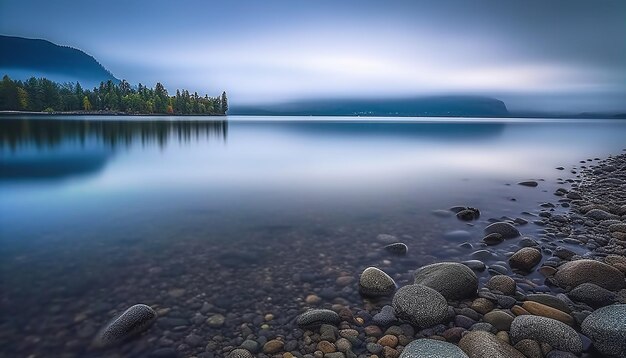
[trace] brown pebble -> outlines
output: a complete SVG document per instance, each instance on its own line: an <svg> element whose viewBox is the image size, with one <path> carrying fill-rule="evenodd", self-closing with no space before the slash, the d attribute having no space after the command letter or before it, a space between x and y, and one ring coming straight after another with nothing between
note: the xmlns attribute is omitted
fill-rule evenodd
<svg viewBox="0 0 626 358"><path fill-rule="evenodd" d="M354 277L350 276L341 276L336 279L336 285L343 287L346 286L350 285L355 279Z"/></svg>
<svg viewBox="0 0 626 358"><path fill-rule="evenodd" d="M516 305L511 308L511 312L517 316L524 315L530 315L530 313L526 310L520 306Z"/></svg>
<svg viewBox="0 0 626 358"><path fill-rule="evenodd" d="M400 354L398 351L390 347L384 345L382 353L384 358L398 358Z"/></svg>
<svg viewBox="0 0 626 358"><path fill-rule="evenodd" d="M371 336L378 337L382 336L383 332L382 331L378 326L371 325L364 328L365 333L367 336Z"/></svg>
<svg viewBox="0 0 626 358"><path fill-rule="evenodd" d="M305 300L306 303L312 305L316 305L320 303L321 302L321 298L319 296L312 294L310 295L308 295Z"/></svg>
<svg viewBox="0 0 626 358"><path fill-rule="evenodd" d="M284 344L282 341L276 340L275 339L269 341L264 344L263 348L263 352L267 354L271 354L278 353L283 348Z"/></svg>
<svg viewBox="0 0 626 358"><path fill-rule="evenodd" d="M498 333L497 331L496 337L504 342L508 344L510 344L510 341L508 333L505 331L499 331Z"/></svg>
<svg viewBox="0 0 626 358"><path fill-rule="evenodd" d="M472 303L470 307L471 308L477 312L483 314L483 315L490 311L494 309L494 305L490 300L483 298L476 298Z"/></svg>
<svg viewBox="0 0 626 358"><path fill-rule="evenodd" d="M395 348L398 344L398 339L396 336L392 335L385 335L379 339L377 343L383 346L385 346Z"/></svg>
<svg viewBox="0 0 626 358"><path fill-rule="evenodd" d="M534 315L546 317L558 320L571 326L574 324L574 320L572 316L559 310L543 304L537 302L531 301L525 301L522 306L525 310Z"/></svg>
<svg viewBox="0 0 626 358"><path fill-rule="evenodd" d="M320 341L317 345L317 350L321 351L324 353L332 353L336 351L336 348L334 344L324 340L322 341Z"/></svg>

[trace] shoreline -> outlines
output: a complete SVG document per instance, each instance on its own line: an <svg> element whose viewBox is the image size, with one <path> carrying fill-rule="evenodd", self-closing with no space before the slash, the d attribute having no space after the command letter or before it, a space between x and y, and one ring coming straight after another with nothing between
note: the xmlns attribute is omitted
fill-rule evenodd
<svg viewBox="0 0 626 358"><path fill-rule="evenodd" d="M7 115L12 116L27 115L50 116L54 115L71 116L111 116L128 117L151 116L176 117L182 116L197 117L201 116L204 117L226 117L226 114L169 114L159 113L147 114L137 113L115 112L102 111L94 112L84 112L80 111L68 112L41 112L19 111L0 111L0 115Z"/></svg>

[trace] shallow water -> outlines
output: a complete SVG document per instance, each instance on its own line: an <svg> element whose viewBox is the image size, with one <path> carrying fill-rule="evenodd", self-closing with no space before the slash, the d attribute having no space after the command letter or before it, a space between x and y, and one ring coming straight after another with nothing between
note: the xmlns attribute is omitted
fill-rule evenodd
<svg viewBox="0 0 626 358"><path fill-rule="evenodd" d="M161 318L147 334L104 355L142 356L158 347L157 340L166 336L175 341L191 332L210 338L220 334L230 340L239 325L266 313L274 313L269 330L281 335L291 330L293 318L307 306L303 298L316 292L327 303L341 301L357 307L380 303L362 300L354 284L341 288L334 281L343 274L356 278L365 266L381 267L401 284L411 281L410 271L433 261L466 259L478 248L488 218L523 217L532 222L540 203L558 199L552 195L560 178L572 177L571 167L589 165L594 159L621 152L626 142L626 120L590 120L385 118L297 117L228 117L227 121L196 117L64 117L0 117L0 339L3 353L25 355L99 356L87 348L96 331L114 314L139 301L168 311L164 317L189 320L199 312L206 317L219 312L227 317L223 327L188 324L171 327ZM482 218L469 224L453 217L434 216L432 211L459 205L479 207ZM402 258L386 255L375 238L380 233L394 234L409 246L409 254ZM506 250L516 245L513 241L500 245L491 262L506 259ZM519 227L523 234L536 237L542 229L532 223ZM526 178L540 180L537 189L515 185ZM465 230L461 239L444 235L452 230ZM544 288L541 278L530 275L529 280ZM465 240L475 245L473 250L459 247ZM187 352L202 352L204 347L191 348ZM255 330L264 330L254 321Z"/></svg>

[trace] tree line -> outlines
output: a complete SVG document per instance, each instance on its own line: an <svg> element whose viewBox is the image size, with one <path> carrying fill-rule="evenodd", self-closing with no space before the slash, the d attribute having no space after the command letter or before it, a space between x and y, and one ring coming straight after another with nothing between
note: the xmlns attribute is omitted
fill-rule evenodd
<svg viewBox="0 0 626 358"><path fill-rule="evenodd" d="M110 80L106 82L101 82L99 86L92 89L83 89L80 83L57 83L45 78L37 78L33 77L24 81L19 80L15 81L5 75L0 83L0 110L62 112L118 112L130 114L163 114L184 115L193 114L216 115L224 115L228 110L228 101L225 91L218 97L199 96L197 92L191 93L186 90L176 90L175 96L170 96L162 84L158 82L153 89L141 84L133 88L125 79L117 83Z"/></svg>

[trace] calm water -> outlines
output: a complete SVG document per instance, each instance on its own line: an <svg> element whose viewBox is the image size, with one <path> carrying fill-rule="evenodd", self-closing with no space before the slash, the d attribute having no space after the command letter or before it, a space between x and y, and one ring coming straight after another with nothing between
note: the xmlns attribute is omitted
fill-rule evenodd
<svg viewBox="0 0 626 358"><path fill-rule="evenodd" d="M621 152L626 142L626 121L611 120L461 119L396 119L231 117L226 122L198 117L134 117L127 119L96 117L46 117L0 118L0 333L1 351L20 356L35 355L98 356L87 348L93 335L114 313L140 301L164 309L167 317L188 320L197 314L224 313L228 320L222 328L190 326L178 329L182 336L192 331L209 336L233 336L233 329L254 314L275 313L272 329L280 332L303 308L306 295L316 292L327 304L339 298L355 306L366 304L353 287L336 287L334 279L345 274L357 277L365 266L381 266L401 283L410 281L410 270L433 261L467 259L472 251L458 246L467 240L477 249L488 218L523 217L531 221L540 203L551 200L559 179L573 176L569 169L583 161ZM107 354L145 357L171 329L161 319L144 337ZM394 234L409 246L409 255L403 258L387 257L375 239L380 233ZM471 224L431 213L457 205L479 207L482 219ZM540 228L531 223L519 228L525 235L540 236ZM527 188L514 184L525 179L541 180L538 188ZM443 235L451 230L465 230L460 239ZM501 260L510 246L503 244L493 261ZM215 306L207 313L200 308L205 302Z"/></svg>

